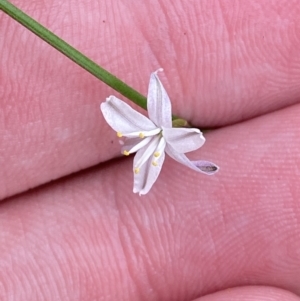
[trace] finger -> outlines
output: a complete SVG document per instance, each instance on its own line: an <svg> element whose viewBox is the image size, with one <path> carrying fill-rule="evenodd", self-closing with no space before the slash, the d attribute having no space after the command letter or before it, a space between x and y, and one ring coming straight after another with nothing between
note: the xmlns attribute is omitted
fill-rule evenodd
<svg viewBox="0 0 300 301"><path fill-rule="evenodd" d="M267 5L258 0L247 3L220 1L212 2L207 0L196 6L174 2L166 7L158 2L133 6L131 2L91 1L79 7L77 2L67 1L58 7L54 0L42 5L40 1L17 1L16 4L79 49L146 95L149 73L162 65L166 71L164 82L174 104L174 113L178 113L200 126L212 126L230 123L295 103L299 100L299 63L300 59L298 34L299 20L299 6L297 1L275 1ZM5 36L1 36L1 57L3 69L1 75L1 102L0 199L114 157L119 153L118 143L100 115L98 104L113 92L13 21L1 14L1 28L5 28ZM170 13L173 18L165 18ZM144 21L144 15L150 16Z"/></svg>
<svg viewBox="0 0 300 301"><path fill-rule="evenodd" d="M187 300L230 287L248 285L266 285L279 287L299 294L300 250L299 162L299 117L300 105L247 122L212 132L209 136L206 145L194 157L213 161L221 167L220 172L214 176L201 175L167 158L159 179L149 194L140 197L132 193L132 160L126 159L109 163L78 176L64 180L3 203L0 208L0 254L0 278L7 293L28 296L32 291L36 292L36 299L87 300L97 299L126 300Z"/></svg>
<svg viewBox="0 0 300 301"><path fill-rule="evenodd" d="M215 293L197 299L194 301L241 301L239 300L248 301L283 301L281 300L288 301L299 301L300 299L299 297L287 291L272 287L254 286L245 287L239 288L229 289Z"/></svg>

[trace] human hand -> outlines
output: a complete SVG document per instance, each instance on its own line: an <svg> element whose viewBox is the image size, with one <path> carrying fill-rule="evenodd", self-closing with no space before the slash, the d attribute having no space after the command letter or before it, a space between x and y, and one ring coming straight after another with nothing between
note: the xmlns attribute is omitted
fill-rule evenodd
<svg viewBox="0 0 300 301"><path fill-rule="evenodd" d="M201 127L223 127L206 135L207 143L191 157L211 160L222 168L214 177L201 176L168 159L157 182L148 195L140 197L132 193L131 158L115 159L86 171L81 170L119 156L118 139L102 118L98 105L109 95L115 93L6 16L0 14L1 46L0 94L1 98L0 195L3 199L55 179L60 180L6 200L0 207L1 258L0 263L0 293L3 300L123 300L189 300L212 293L201 300L299 300L293 293L300 295L300 214L298 181L299 175L299 76L299 7L298 1L273 1L267 4L260 1L202 1L142 4L135 1L92 1L79 3L69 0L64 2L14 1L17 5L83 52L146 95L149 73L162 66L166 72L160 76L171 98L174 112ZM58 178L74 172L78 174L62 179Z"/></svg>

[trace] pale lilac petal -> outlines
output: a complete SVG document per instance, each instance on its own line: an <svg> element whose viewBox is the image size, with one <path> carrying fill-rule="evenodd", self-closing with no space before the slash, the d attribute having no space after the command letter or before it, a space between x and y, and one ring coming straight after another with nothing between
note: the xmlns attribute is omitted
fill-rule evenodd
<svg viewBox="0 0 300 301"><path fill-rule="evenodd" d="M133 167L134 179L134 183L133 192L135 193L140 192L143 188L146 182L148 170L148 162L145 162L145 163L141 165L140 163L146 159L146 161L148 160L151 164L152 158L152 153L148 153L148 157L146 158L145 159L145 154L149 148L149 146L147 145L140 149L136 154L134 158ZM136 172L136 168L138 168L140 172ZM156 150L153 146L152 151Z"/></svg>
<svg viewBox="0 0 300 301"><path fill-rule="evenodd" d="M139 173L135 173L133 169L134 178L133 191L135 193L139 193L144 187L146 182L148 171L149 166L148 165L148 161L147 163L143 165L140 169ZM137 155L136 153L135 157Z"/></svg>
<svg viewBox="0 0 300 301"><path fill-rule="evenodd" d="M139 195L143 195L148 193L157 179L160 173L165 158L165 154L163 152L160 157L156 160L157 165L155 167L152 163L152 157L150 157L146 163L141 167L139 173L134 173L134 185L133 192L135 193L139 193Z"/></svg>
<svg viewBox="0 0 300 301"><path fill-rule="evenodd" d="M153 130L157 128L152 121L143 115L136 111L123 101L113 96L111 96L105 100L107 101L102 103L100 107L104 117L108 124L117 132L119 132L124 136L129 133L143 131L141 130L148 131Z"/></svg>
<svg viewBox="0 0 300 301"><path fill-rule="evenodd" d="M191 161L183 154L181 154L176 151L169 145L167 145L165 149L166 153L175 160L180 163L198 172L205 173L203 174L211 175L217 172L219 168L218 166L213 163L206 161Z"/></svg>
<svg viewBox="0 0 300 301"><path fill-rule="evenodd" d="M169 98L164 88L157 75L157 71L162 71L162 68L151 74L150 79L149 88L148 86L147 106L149 118L159 127L164 127L171 128L172 126L171 107L171 103Z"/></svg>
<svg viewBox="0 0 300 301"><path fill-rule="evenodd" d="M163 128L163 136L166 140L167 144L171 146L173 149L179 153L184 153L188 152L193 151L199 148L205 143L205 139L203 135L199 129L191 128Z"/></svg>

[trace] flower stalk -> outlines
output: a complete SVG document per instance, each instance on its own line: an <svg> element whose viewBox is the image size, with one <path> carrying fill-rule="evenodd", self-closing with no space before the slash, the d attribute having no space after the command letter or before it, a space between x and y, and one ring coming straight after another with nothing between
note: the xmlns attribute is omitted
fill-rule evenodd
<svg viewBox="0 0 300 301"><path fill-rule="evenodd" d="M100 80L121 94L141 107L145 109L147 108L147 102L146 97L141 94L137 91L126 84L115 76L104 69L56 35L40 24L11 3L5 0L0 0L0 10L1 10L46 42L80 66Z"/></svg>

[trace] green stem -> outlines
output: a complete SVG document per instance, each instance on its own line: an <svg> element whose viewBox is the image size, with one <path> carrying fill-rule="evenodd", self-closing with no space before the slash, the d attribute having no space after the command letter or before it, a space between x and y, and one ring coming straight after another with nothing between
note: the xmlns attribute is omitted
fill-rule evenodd
<svg viewBox="0 0 300 301"><path fill-rule="evenodd" d="M141 94L107 71L101 67L67 43L57 36L9 2L5 0L0 0L0 9L46 42L55 48L74 62L99 79L141 107L146 109L147 103L146 97Z"/></svg>

